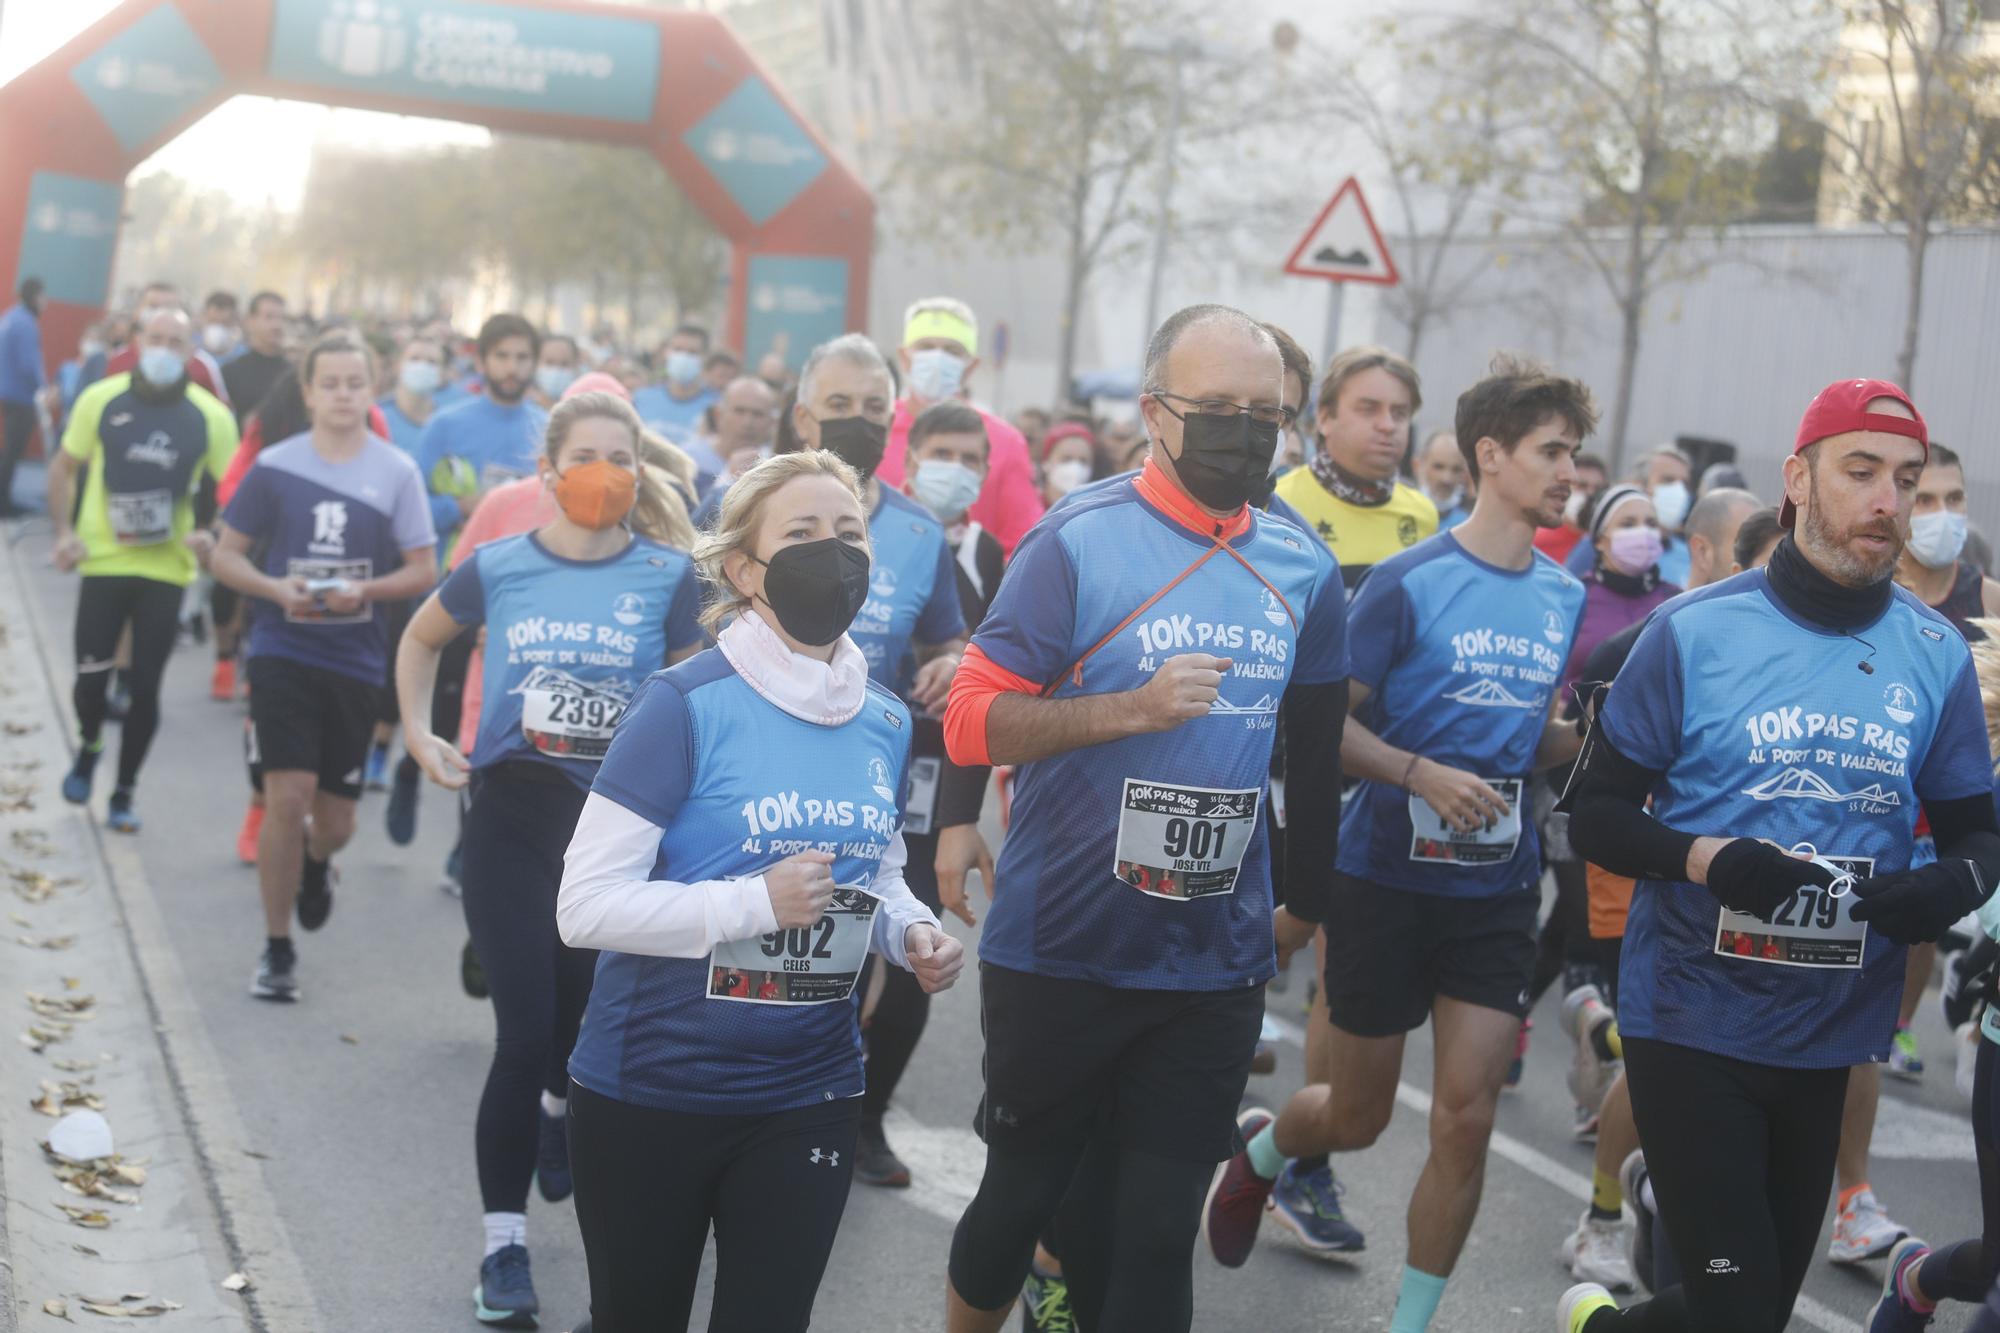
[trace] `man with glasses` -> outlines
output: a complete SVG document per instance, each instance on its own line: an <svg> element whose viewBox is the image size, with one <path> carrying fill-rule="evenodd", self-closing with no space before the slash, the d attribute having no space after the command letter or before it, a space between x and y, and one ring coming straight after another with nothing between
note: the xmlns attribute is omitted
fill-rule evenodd
<svg viewBox="0 0 2000 1333"><path fill-rule="evenodd" d="M1288 803L1329 829L1338 801L1338 747L1347 672L1342 596L1333 567L1306 532L1249 504L1265 493L1278 433L1293 416L1283 403L1283 361L1272 335L1238 310L1208 304L1176 312L1151 337L1140 406L1153 443L1143 471L1052 514L1025 537L953 683L944 732L954 762L1018 764L1014 817L996 876L1003 884L982 934L986 1088L978 1123L989 1150L983 1180L955 1233L949 1266L948 1329L998 1331L1021 1293L1037 1235L1062 1204L1062 1256L1081 1327L1187 1330L1192 1318L1192 1249L1213 1167L1232 1151L1235 1115L1256 1047L1276 943L1298 948L1322 917L1328 839L1294 839L1285 863L1290 939L1277 940L1263 806L1281 696L1292 755Z"/></svg>
<svg viewBox="0 0 2000 1333"><path fill-rule="evenodd" d="M1363 346L1345 350L1332 359L1320 388L1316 421L1320 439L1306 466L1291 471L1278 482L1277 493L1305 517L1338 560L1350 591L1374 565L1438 532L1438 509L1421 491L1398 480L1397 471L1407 447L1411 418L1422 402L1417 372L1407 360L1381 347Z"/></svg>
<svg viewBox="0 0 2000 1333"><path fill-rule="evenodd" d="M1541 868L1536 832L1523 807L1530 776L1576 755L1581 737L1559 714L1558 687L1585 604L1584 586L1532 547L1536 528L1559 520L1574 480L1573 454L1597 421L1589 391L1576 381L1504 359L1459 398L1454 431L1478 496L1464 524L1379 564L1348 607L1353 660L1347 702L1370 720L1346 719L1340 764L1361 781L1345 804L1324 918L1342 923L1328 934L1324 986L1330 1026L1326 1082L1302 1088L1278 1115L1252 1108L1238 1119L1247 1147L1230 1161L1210 1198L1206 1230L1217 1261L1234 1268L1247 1261L1274 1185L1297 1195L1300 1156L1365 1149L1386 1129L1394 1108L1407 1033L1430 1019L1435 1035L1429 1153L1408 1209L1408 1249L1391 1333L1421 1333L1429 1324L1476 1215L1497 1101L1527 1002L1535 951ZM1283 1218L1307 1246L1324 1252L1350 1247L1348 1229L1326 1235L1311 1209ZM1293 800L1295 830L1315 815Z"/></svg>

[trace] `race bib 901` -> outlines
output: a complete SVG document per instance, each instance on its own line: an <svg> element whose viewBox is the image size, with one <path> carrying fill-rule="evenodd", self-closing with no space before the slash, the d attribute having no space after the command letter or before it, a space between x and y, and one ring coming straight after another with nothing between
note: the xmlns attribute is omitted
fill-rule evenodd
<svg viewBox="0 0 2000 1333"><path fill-rule="evenodd" d="M1261 789L1209 789L1127 779L1124 783L1113 872L1118 879L1140 891L1164 899L1181 901L1234 892L1242 861L1255 832L1261 806Z"/></svg>

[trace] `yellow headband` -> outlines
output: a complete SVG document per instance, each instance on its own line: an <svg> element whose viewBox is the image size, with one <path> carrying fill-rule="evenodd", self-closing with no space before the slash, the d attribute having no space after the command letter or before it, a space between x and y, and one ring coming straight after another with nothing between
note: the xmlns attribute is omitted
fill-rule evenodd
<svg viewBox="0 0 2000 1333"><path fill-rule="evenodd" d="M926 338L939 338L952 340L962 345L968 356L977 356L977 328L975 324L947 311L939 309L925 309L914 314L907 322L903 342L906 347Z"/></svg>

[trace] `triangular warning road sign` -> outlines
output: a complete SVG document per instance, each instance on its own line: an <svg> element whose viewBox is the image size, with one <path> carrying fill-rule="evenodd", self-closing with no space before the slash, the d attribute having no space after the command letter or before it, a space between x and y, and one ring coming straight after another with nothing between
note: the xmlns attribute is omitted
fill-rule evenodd
<svg viewBox="0 0 2000 1333"><path fill-rule="evenodd" d="M1283 269L1288 274L1337 281L1350 281L1392 285L1399 283L1399 274L1378 229L1356 178L1350 176L1339 186L1287 260Z"/></svg>

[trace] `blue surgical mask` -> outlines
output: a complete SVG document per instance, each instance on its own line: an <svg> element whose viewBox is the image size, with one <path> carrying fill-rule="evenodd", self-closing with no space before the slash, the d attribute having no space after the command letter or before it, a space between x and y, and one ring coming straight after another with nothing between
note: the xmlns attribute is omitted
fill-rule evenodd
<svg viewBox="0 0 2000 1333"><path fill-rule="evenodd" d="M940 347L913 351L911 358L910 385L916 396L928 400L942 400L955 396L962 386L966 363L953 353Z"/></svg>
<svg viewBox="0 0 2000 1333"><path fill-rule="evenodd" d="M982 474L958 462L934 459L920 462L912 479L912 489L915 497L943 522L953 520L964 514L978 498L984 479Z"/></svg>
<svg viewBox="0 0 2000 1333"><path fill-rule="evenodd" d="M138 361L138 373L152 385L159 388L168 388L179 382L185 372L187 356L170 348L158 346L149 346L142 349Z"/></svg>
<svg viewBox="0 0 2000 1333"><path fill-rule="evenodd" d="M419 360L406 362L402 365L399 376L399 382L402 389L417 396L428 396L435 392L441 383L442 375L441 367L434 363Z"/></svg>
<svg viewBox="0 0 2000 1333"><path fill-rule="evenodd" d="M1968 522L1966 514L1939 511L1913 517L1910 524L1909 551L1927 569L1944 569L1956 564L1967 540Z"/></svg>
<svg viewBox="0 0 2000 1333"><path fill-rule="evenodd" d="M544 396L552 400L557 399L579 378L575 369L550 365L538 366L535 375L535 382L538 389Z"/></svg>
<svg viewBox="0 0 2000 1333"><path fill-rule="evenodd" d="M674 384L684 386L691 384L699 378L701 373L701 358L696 354L683 351L671 351L667 354L665 369L668 380Z"/></svg>

